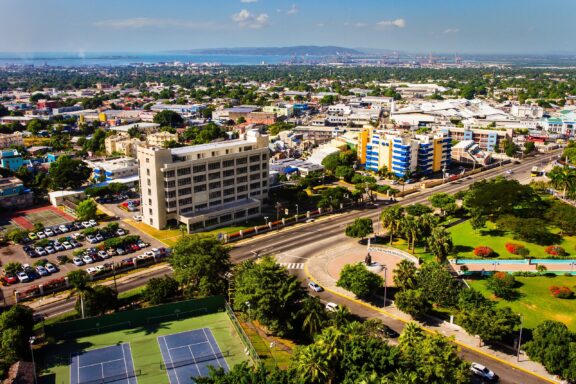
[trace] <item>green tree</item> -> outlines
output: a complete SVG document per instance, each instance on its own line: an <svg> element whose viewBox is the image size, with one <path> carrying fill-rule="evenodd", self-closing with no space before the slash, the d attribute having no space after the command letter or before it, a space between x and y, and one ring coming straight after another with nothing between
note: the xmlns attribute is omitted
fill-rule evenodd
<svg viewBox="0 0 576 384"><path fill-rule="evenodd" d="M497 342L502 341L511 336L517 329L520 323L520 318L517 314L513 313L509 307L500 308L496 308L491 305L485 304L479 307L469 308L460 311L458 315L458 323L470 334L479 336L484 342Z"/></svg>
<svg viewBox="0 0 576 384"><path fill-rule="evenodd" d="M339 155L338 153L334 153L327 156L322 160L322 164L327 172L330 174L333 174L338 166L342 165L340 161Z"/></svg>
<svg viewBox="0 0 576 384"><path fill-rule="evenodd" d="M432 213L432 209L429 207L425 205L418 203L414 204L411 204L405 208L407 214L413 216L421 216L423 215Z"/></svg>
<svg viewBox="0 0 576 384"><path fill-rule="evenodd" d="M70 296L76 295L79 302L79 307L82 318L84 318L86 314L85 307L84 303L87 296L91 290L90 281L90 277L86 271L81 269L80 269L69 272L67 275L68 283L72 288L70 292Z"/></svg>
<svg viewBox="0 0 576 384"><path fill-rule="evenodd" d="M90 199L86 199L79 203L76 209L76 215L79 220L84 221L92 219L96 219L97 215L97 204L94 200Z"/></svg>
<svg viewBox="0 0 576 384"><path fill-rule="evenodd" d="M416 288L417 268L415 264L409 260L403 259L398 264L393 274L393 280L395 285L400 291L404 291Z"/></svg>
<svg viewBox="0 0 576 384"><path fill-rule="evenodd" d="M313 339L314 336L321 331L328 319L327 314L319 298L314 296L307 296L302 302L302 307L298 314L302 321L302 328L307 334L309 339Z"/></svg>
<svg viewBox="0 0 576 384"><path fill-rule="evenodd" d="M380 216L382 227L388 229L390 236L390 245L392 244L394 235L398 230L401 224L402 220L404 216L404 208L400 206L392 206L383 210Z"/></svg>
<svg viewBox="0 0 576 384"><path fill-rule="evenodd" d="M431 311L432 307L431 303L427 299L422 289L409 289L396 293L395 299L395 303L398 309L416 318L421 317Z"/></svg>
<svg viewBox="0 0 576 384"><path fill-rule="evenodd" d="M418 274L417 287L422 289L427 300L440 306L445 307L453 307L456 305L458 298L458 294L461 289L458 282L451 274L446 267L442 264L434 262L427 262L422 265Z"/></svg>
<svg viewBox="0 0 576 384"><path fill-rule="evenodd" d="M76 301L76 310L82 314L82 304L84 308L84 314L87 316L100 316L105 314L110 311L117 309L118 305L117 293L113 288L102 285L94 285L92 288L85 291L83 301Z"/></svg>
<svg viewBox="0 0 576 384"><path fill-rule="evenodd" d="M369 271L363 263L358 263L354 264L348 264L341 270L339 279L336 284L338 286L354 293L357 297L365 299L370 297L377 289L383 285L383 280L381 276Z"/></svg>
<svg viewBox="0 0 576 384"><path fill-rule="evenodd" d="M172 252L169 262L174 270L174 277L182 286L185 294L189 297L201 297L214 295L225 294L227 289L227 282L225 276L230 270L231 266L229 253L231 248L222 244L214 236L206 235L183 235L174 246Z"/></svg>
<svg viewBox="0 0 576 384"><path fill-rule="evenodd" d="M33 319L33 310L23 305L18 304L11 307L0 314L0 365L7 366L19 360L28 360L30 347L29 340L33 335L34 320Z"/></svg>
<svg viewBox="0 0 576 384"><path fill-rule="evenodd" d="M456 201L455 197L446 193L436 193L429 197L429 200L433 208L437 208L441 210L441 215L443 216L447 213L451 213L455 211L456 207Z"/></svg>
<svg viewBox="0 0 576 384"><path fill-rule="evenodd" d="M12 275L16 275L16 273L22 270L22 265L20 262L16 262L12 261L3 266L5 273Z"/></svg>
<svg viewBox="0 0 576 384"><path fill-rule="evenodd" d="M510 300L516 297L517 293L515 290L517 284L516 280L513 275L509 274L505 272L495 272L487 281L486 287L493 292L495 296L508 300Z"/></svg>
<svg viewBox="0 0 576 384"><path fill-rule="evenodd" d="M36 119L33 119L28 122L26 127L27 131L33 134L33 135L37 135L38 133L44 129L44 126L40 120Z"/></svg>
<svg viewBox="0 0 576 384"><path fill-rule="evenodd" d="M545 320L534 329L532 335L532 340L528 342L524 345L524 349L532 360L539 362L552 374L560 375L564 379L573 381L576 380L576 366L573 361L576 356L576 335L570 331L565 324L557 321Z"/></svg>
<svg viewBox="0 0 576 384"><path fill-rule="evenodd" d="M562 196L566 197L569 191L576 188L576 170L566 167L555 166L550 172L546 175L550 180L551 185L555 188L563 190Z"/></svg>
<svg viewBox="0 0 576 384"><path fill-rule="evenodd" d="M346 236L354 238L359 238L363 239L367 236L373 232L373 226L372 219L368 218L356 218L353 223L349 224L345 229Z"/></svg>
<svg viewBox="0 0 576 384"><path fill-rule="evenodd" d="M180 127L183 125L184 121L181 115L176 112L169 110L164 110L154 115L153 121L161 126Z"/></svg>
<svg viewBox="0 0 576 384"><path fill-rule="evenodd" d="M335 176L346 181L346 182L350 182L354 176L356 174L355 173L354 169L348 166L342 165L336 167L335 172Z"/></svg>
<svg viewBox="0 0 576 384"><path fill-rule="evenodd" d="M443 226L439 226L432 229L431 234L427 239L428 247L433 254L438 262L443 263L447 258L453 248L453 244L452 239L450 234Z"/></svg>
<svg viewBox="0 0 576 384"><path fill-rule="evenodd" d="M87 181L91 173L91 171L83 161L74 159L64 155L59 157L55 162L51 164L49 171L50 185L53 190L79 189L83 183Z"/></svg>
<svg viewBox="0 0 576 384"><path fill-rule="evenodd" d="M173 278L169 276L165 276L162 278L153 278L148 281L144 290L143 295L144 297L150 304L154 305L166 303L170 301L178 295L179 285L177 281Z"/></svg>
<svg viewBox="0 0 576 384"><path fill-rule="evenodd" d="M285 268L277 264L271 256L265 256L256 263L252 261L245 262L235 267L234 274L235 289L234 300L234 309L245 312L250 312L250 317L259 321L272 332L279 335L286 335L296 331L296 325L301 307L301 301L306 295L295 276L289 274Z"/></svg>

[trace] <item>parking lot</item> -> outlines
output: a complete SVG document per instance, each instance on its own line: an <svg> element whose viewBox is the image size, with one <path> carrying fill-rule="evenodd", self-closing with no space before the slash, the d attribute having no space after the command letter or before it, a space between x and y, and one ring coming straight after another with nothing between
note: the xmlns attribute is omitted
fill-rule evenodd
<svg viewBox="0 0 576 384"><path fill-rule="evenodd" d="M3 283L2 291L5 298L13 296L15 291L22 292L39 284L49 283L65 276L71 271L78 269L84 269L91 274L98 274L105 270L113 264L131 263L133 258L144 259L160 253L164 245L124 222L113 221L107 223L85 222L70 222L46 228L42 231L34 232L30 241L23 245L10 245L3 248L0 254L3 270L10 263L19 263L23 265L29 265L19 279L15 272L10 280L6 278L5 270L2 271ZM111 243L115 244L112 249L103 245ZM134 240L123 243L127 239Z"/></svg>

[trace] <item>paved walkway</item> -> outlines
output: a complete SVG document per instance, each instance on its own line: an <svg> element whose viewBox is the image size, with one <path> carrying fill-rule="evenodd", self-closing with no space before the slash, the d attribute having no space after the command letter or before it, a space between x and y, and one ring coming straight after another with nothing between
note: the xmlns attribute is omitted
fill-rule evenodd
<svg viewBox="0 0 576 384"><path fill-rule="evenodd" d="M392 304L384 310L356 299L354 294L336 286L336 281L331 266L336 263L340 264L339 259L348 257L351 252L349 244L345 246L340 246L325 251L321 254L309 259L305 266L305 271L309 278L315 281L328 291L372 309L384 315L406 323L414 320L408 315L400 311ZM543 366L538 363L530 361L526 355L522 353L519 363L515 355L492 349L490 346L479 346L479 340L465 332L461 327L445 322L435 325L431 325L419 323L426 331L436 332L448 337L453 337L455 342L461 346L490 357L509 366L534 375L551 383L563 383L547 372ZM391 255L384 258L384 262L396 257Z"/></svg>

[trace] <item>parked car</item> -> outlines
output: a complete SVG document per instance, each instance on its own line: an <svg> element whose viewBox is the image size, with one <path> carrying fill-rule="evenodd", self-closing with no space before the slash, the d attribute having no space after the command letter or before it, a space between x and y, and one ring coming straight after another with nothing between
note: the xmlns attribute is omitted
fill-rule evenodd
<svg viewBox="0 0 576 384"><path fill-rule="evenodd" d="M85 228L81 222L75 222L73 225L76 230L80 230Z"/></svg>
<svg viewBox="0 0 576 384"><path fill-rule="evenodd" d="M102 250L98 252L98 256L103 259L106 259L112 257L105 251Z"/></svg>
<svg viewBox="0 0 576 384"><path fill-rule="evenodd" d="M2 281L7 284L10 285L15 284L19 282L19 280L16 276L9 274L4 274L6 275L2 276Z"/></svg>
<svg viewBox="0 0 576 384"><path fill-rule="evenodd" d="M30 279L28 275L25 272L21 271L16 273L18 274L16 275L18 279L21 283L25 283L30 281Z"/></svg>
<svg viewBox="0 0 576 384"><path fill-rule="evenodd" d="M46 263L44 267L50 274L58 272L58 271L57 267L50 263Z"/></svg>
<svg viewBox="0 0 576 384"><path fill-rule="evenodd" d="M53 244L54 249L57 251L61 251L65 250L65 248L62 244L57 241L56 240Z"/></svg>
<svg viewBox="0 0 576 384"><path fill-rule="evenodd" d="M82 259L78 257L74 257L73 260L73 264L77 266L81 266L85 264L85 263Z"/></svg>
<svg viewBox="0 0 576 384"><path fill-rule="evenodd" d="M325 307L326 311L331 312L333 312L337 311L338 307L338 305L337 304L332 302L328 302Z"/></svg>
<svg viewBox="0 0 576 384"><path fill-rule="evenodd" d="M48 276L49 274L49 273L45 267L41 266L37 266L35 269L37 273L41 276Z"/></svg>
<svg viewBox="0 0 576 384"><path fill-rule="evenodd" d="M52 254L56 253L56 252L55 248L51 246L48 246L44 248L45 250L48 254Z"/></svg>
<svg viewBox="0 0 576 384"><path fill-rule="evenodd" d="M308 284L308 287L314 291L316 292L320 292L323 291L323 288L319 285L316 283L312 281L311 280Z"/></svg>
<svg viewBox="0 0 576 384"><path fill-rule="evenodd" d="M110 248L105 252L110 256L116 256L118 254L116 250L114 248Z"/></svg>
<svg viewBox="0 0 576 384"><path fill-rule="evenodd" d="M47 235L45 236L51 237L49 236L54 236L54 233L52 229L48 228L47 227L44 231L44 233Z"/></svg>
<svg viewBox="0 0 576 384"><path fill-rule="evenodd" d="M47 253L45 249L41 247L37 247L36 246L35 251L39 256L43 256L47 255Z"/></svg>
<svg viewBox="0 0 576 384"><path fill-rule="evenodd" d="M119 236L124 236L126 233L124 229L120 228L118 228L116 232L116 235Z"/></svg>
<svg viewBox="0 0 576 384"><path fill-rule="evenodd" d="M70 239L69 242L73 247L81 247L81 244L75 240L74 239Z"/></svg>
<svg viewBox="0 0 576 384"><path fill-rule="evenodd" d="M95 220L91 219L89 221L90 226L94 227L98 225L98 224Z"/></svg>
<svg viewBox="0 0 576 384"><path fill-rule="evenodd" d="M122 264L129 265L134 265L134 263L133 258L125 258L127 259L122 259L121 262Z"/></svg>
<svg viewBox="0 0 576 384"><path fill-rule="evenodd" d="M36 233L30 232L31 233L27 233L29 234L27 235L30 240L34 240L38 239L38 237Z"/></svg>
<svg viewBox="0 0 576 384"><path fill-rule="evenodd" d="M82 226L85 228L90 228L91 226L91 225L88 221L84 221L83 223L82 221Z"/></svg>
<svg viewBox="0 0 576 384"><path fill-rule="evenodd" d="M398 338L400 334L387 326L383 325L379 330L382 335L387 338Z"/></svg>
<svg viewBox="0 0 576 384"><path fill-rule="evenodd" d="M133 243L135 244L130 244L130 248L131 246L132 251L136 251L140 250L141 247L137 244Z"/></svg>
<svg viewBox="0 0 576 384"><path fill-rule="evenodd" d="M67 242L62 243L62 246L67 250L69 250L73 248L73 246L70 242L66 241Z"/></svg>
<svg viewBox="0 0 576 384"><path fill-rule="evenodd" d="M95 237L98 242L103 241L104 239L103 235L101 233L97 233Z"/></svg>
<svg viewBox="0 0 576 384"><path fill-rule="evenodd" d="M95 267L90 267L86 269L86 271L89 275L93 275L97 273L98 273L98 269Z"/></svg>
<svg viewBox="0 0 576 384"><path fill-rule="evenodd" d="M498 376L492 371L483 365L482 365L478 363L472 363L470 369L472 373L476 376L477 376L489 381L494 382L498 380Z"/></svg>
<svg viewBox="0 0 576 384"><path fill-rule="evenodd" d="M133 218L134 220L139 222L142 221L143 218L142 215L134 215Z"/></svg>
<svg viewBox="0 0 576 384"><path fill-rule="evenodd" d="M91 235L87 235L86 238L86 239L89 243L94 244L98 242L97 238L95 236Z"/></svg>
<svg viewBox="0 0 576 384"><path fill-rule="evenodd" d="M47 237L45 233L40 231L41 232L37 232L36 234L39 239L43 239Z"/></svg>
<svg viewBox="0 0 576 384"><path fill-rule="evenodd" d="M89 264L94 263L94 259L89 255L88 256L87 254L82 256L82 261L83 261L87 264Z"/></svg>
<svg viewBox="0 0 576 384"><path fill-rule="evenodd" d="M69 230L69 228L65 225L61 224L58 228L62 233L67 233Z"/></svg>
<svg viewBox="0 0 576 384"><path fill-rule="evenodd" d="M118 255L122 255L126 254L126 251L122 248L120 247L116 249L116 251Z"/></svg>
<svg viewBox="0 0 576 384"><path fill-rule="evenodd" d="M59 230L59 228L58 227L54 227L53 229L52 227L52 230L55 236L56 235L63 233Z"/></svg>
<svg viewBox="0 0 576 384"><path fill-rule="evenodd" d="M148 247L151 244L146 243L141 240L139 240L137 244L138 244L138 245L141 249L144 248Z"/></svg>

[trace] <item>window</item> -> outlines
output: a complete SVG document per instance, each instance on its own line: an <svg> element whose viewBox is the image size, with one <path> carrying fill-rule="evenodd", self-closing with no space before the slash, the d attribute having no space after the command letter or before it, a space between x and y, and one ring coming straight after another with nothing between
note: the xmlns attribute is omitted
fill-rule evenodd
<svg viewBox="0 0 576 384"><path fill-rule="evenodd" d="M260 165L252 165L251 167L250 165L250 170L251 172L260 171Z"/></svg>
<svg viewBox="0 0 576 384"><path fill-rule="evenodd" d="M234 179L227 179L229 180L224 180L223 185L226 186L230 186L235 184L235 183Z"/></svg>
<svg viewBox="0 0 576 384"><path fill-rule="evenodd" d="M146 169L147 176L150 176L150 169Z"/></svg>
<svg viewBox="0 0 576 384"><path fill-rule="evenodd" d="M173 170L169 170L171 171L167 171L165 174L165 177L170 178L174 177L175 175L175 171Z"/></svg>
<svg viewBox="0 0 576 384"><path fill-rule="evenodd" d="M224 192L224 196L229 196L234 194L235 192L234 188L228 188L230 189L225 189Z"/></svg>
<svg viewBox="0 0 576 384"><path fill-rule="evenodd" d="M212 207L221 205L221 200L220 199L216 200L212 201L212 199L209 203L209 206Z"/></svg>
<svg viewBox="0 0 576 384"><path fill-rule="evenodd" d="M234 166L234 160L227 160L223 161L223 167L229 167Z"/></svg>
<svg viewBox="0 0 576 384"><path fill-rule="evenodd" d="M209 180L215 180L220 178L220 172L216 172L214 173L210 173L209 176Z"/></svg>
<svg viewBox="0 0 576 384"><path fill-rule="evenodd" d="M183 188L178 190L179 195L188 195L192 193L192 192L191 188Z"/></svg>
<svg viewBox="0 0 576 384"><path fill-rule="evenodd" d="M152 194L151 189L148 189L148 195L151 195Z"/></svg>
<svg viewBox="0 0 576 384"><path fill-rule="evenodd" d="M165 188L174 188L175 186L175 181L167 181L169 182L165 182Z"/></svg>
<svg viewBox="0 0 576 384"><path fill-rule="evenodd" d="M149 210L149 214L152 215L153 215L153 211L151 207Z"/></svg>
<svg viewBox="0 0 576 384"><path fill-rule="evenodd" d="M148 205L152 205L152 199L148 199Z"/></svg>
<svg viewBox="0 0 576 384"><path fill-rule="evenodd" d="M237 198L238 200L245 199L247 198L247 194L242 194L244 195L238 195Z"/></svg>
<svg viewBox="0 0 576 384"><path fill-rule="evenodd" d="M184 198L179 200L179 205L181 206L188 205L192 204L192 198Z"/></svg>
<svg viewBox="0 0 576 384"><path fill-rule="evenodd" d="M237 178L237 183L243 183L247 182L248 179L247 176L242 176Z"/></svg>
<svg viewBox="0 0 576 384"><path fill-rule="evenodd" d="M180 211L180 213L184 214L185 213L192 211L192 207L184 207L186 208L182 208Z"/></svg>
<svg viewBox="0 0 576 384"><path fill-rule="evenodd" d="M149 179L147 179L147 185L150 186L151 186L151 180Z"/></svg>
<svg viewBox="0 0 576 384"><path fill-rule="evenodd" d="M206 219L205 224L206 226L210 226L218 224L218 218L212 218L207 220Z"/></svg>
<svg viewBox="0 0 576 384"><path fill-rule="evenodd" d="M169 191L168 193L167 191L167 195L166 193L167 198L175 198L176 196L176 192L174 191Z"/></svg>
<svg viewBox="0 0 576 384"><path fill-rule="evenodd" d="M178 176L182 176L187 175L191 173L191 169L188 167L184 168L181 168L177 169L177 174Z"/></svg>
<svg viewBox="0 0 576 384"><path fill-rule="evenodd" d="M198 176L194 176L194 183L198 183L206 181L206 176L204 175L196 175Z"/></svg>
<svg viewBox="0 0 576 384"><path fill-rule="evenodd" d="M198 204L200 205L196 205L194 208L195 211L203 210L203 209L207 208L207 204Z"/></svg>
<svg viewBox="0 0 576 384"><path fill-rule="evenodd" d="M266 161L268 158L268 156L265 152L261 157L263 161Z"/></svg>
<svg viewBox="0 0 576 384"><path fill-rule="evenodd" d="M259 180L260 178L260 174L253 174L250 176L250 180L252 181Z"/></svg>
<svg viewBox="0 0 576 384"><path fill-rule="evenodd" d="M210 199L219 198L221 197L221 193L218 191L213 191L215 192L210 192L209 197Z"/></svg>
<svg viewBox="0 0 576 384"><path fill-rule="evenodd" d="M146 163L149 163L150 161L150 159L148 158L146 158Z"/></svg>
<svg viewBox="0 0 576 384"><path fill-rule="evenodd" d="M221 188L221 182L217 181L219 182L213 182L209 184L209 188L212 189L217 189Z"/></svg>
<svg viewBox="0 0 576 384"><path fill-rule="evenodd" d="M207 190L205 184L201 184L203 185L196 185L194 188L194 193L202 192Z"/></svg>
<svg viewBox="0 0 576 384"><path fill-rule="evenodd" d="M238 174L242 174L247 173L247 167L240 167L242 168L238 168L237 171Z"/></svg>
<svg viewBox="0 0 576 384"><path fill-rule="evenodd" d="M254 156L250 156L250 162L256 162L260 161L260 156L258 155L252 155Z"/></svg>
<svg viewBox="0 0 576 384"><path fill-rule="evenodd" d="M245 185L241 186L238 186L237 189L237 193L243 192L247 191L247 186Z"/></svg>
<svg viewBox="0 0 576 384"><path fill-rule="evenodd" d="M236 199L233 197L228 197L230 198L226 198L222 201L225 203L228 203L233 201Z"/></svg>
<svg viewBox="0 0 576 384"><path fill-rule="evenodd" d="M252 150L252 146L246 146L242 148L244 149L242 150L246 151L250 151Z"/></svg>
<svg viewBox="0 0 576 384"><path fill-rule="evenodd" d="M193 166L193 172L196 173L205 172L206 170L206 165L204 164L200 164L202 165L197 165Z"/></svg>
<svg viewBox="0 0 576 384"><path fill-rule="evenodd" d="M251 189L259 189L260 187L260 183L251 183L250 186Z"/></svg>
<svg viewBox="0 0 576 384"><path fill-rule="evenodd" d="M232 214L225 214L220 217L220 222L226 222L232 220Z"/></svg>
<svg viewBox="0 0 576 384"><path fill-rule="evenodd" d="M182 186L191 184L191 179L189 178L185 178L183 179L179 179L178 182L178 186Z"/></svg>
<svg viewBox="0 0 576 384"><path fill-rule="evenodd" d="M245 217L245 213L246 215L245 211L240 211L235 213L235 218L241 218Z"/></svg>
<svg viewBox="0 0 576 384"><path fill-rule="evenodd" d="M225 170L223 173L223 177L229 177L234 175L234 170Z"/></svg>
<svg viewBox="0 0 576 384"><path fill-rule="evenodd" d="M220 168L221 166L219 162L213 162L215 163L211 163L208 165L208 169L211 170L215 170Z"/></svg>
<svg viewBox="0 0 576 384"><path fill-rule="evenodd" d="M238 165L242 165L247 163L247 158L243 157L244 158L237 158L236 160L236 164Z"/></svg>

